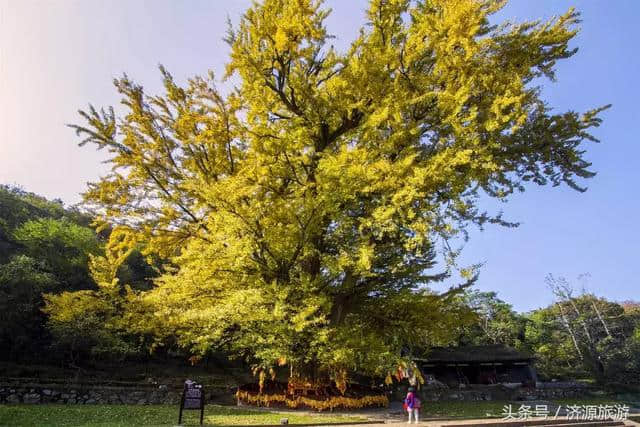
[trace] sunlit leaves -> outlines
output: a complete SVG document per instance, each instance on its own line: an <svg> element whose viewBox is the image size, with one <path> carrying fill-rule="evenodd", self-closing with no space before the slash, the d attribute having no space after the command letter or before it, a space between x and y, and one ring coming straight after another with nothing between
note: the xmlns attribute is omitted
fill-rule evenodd
<svg viewBox="0 0 640 427"><path fill-rule="evenodd" d="M583 156L583 141L595 139L587 132L599 124L598 109L585 113L554 113L539 96L535 78L552 77L555 63L574 54L568 45L576 31L577 14L573 11L545 23L531 22L493 26L489 22L505 2L490 0L435 1L371 0L367 15L369 21L346 53L335 52L323 23L328 13L319 0L267 0L253 5L227 35L232 51L226 74L239 78L239 86L225 95L209 79L193 78L183 88L162 68L165 95L149 96L126 76L115 81L127 113L118 121L111 110L82 113L89 123L75 128L86 140L110 151L113 172L89 187L84 199L96 209L99 223L116 225L102 267L112 270L132 246L143 244L147 253L167 257L171 264L149 293L124 292L131 307L125 325L135 332L155 336L158 344L169 337L198 355L217 348L247 359L263 372L285 360L294 371L330 374L357 371L384 376L402 361L401 351L450 342L452 326L469 321L470 315L456 298L459 288L440 296L426 290L429 283L454 275L466 286L477 276L475 267L458 268L449 240L464 234L469 224L508 223L479 209L478 198L484 194L504 200L526 182L567 184L581 190L575 179L593 176ZM439 243L444 247L445 263L439 271L434 263ZM99 283L120 285L103 277Z"/></svg>

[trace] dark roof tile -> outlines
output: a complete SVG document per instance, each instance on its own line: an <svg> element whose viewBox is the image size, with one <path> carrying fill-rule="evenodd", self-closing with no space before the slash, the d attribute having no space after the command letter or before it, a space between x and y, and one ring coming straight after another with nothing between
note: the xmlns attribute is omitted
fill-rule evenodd
<svg viewBox="0 0 640 427"><path fill-rule="evenodd" d="M486 362L523 361L529 361L534 358L531 354L517 350L511 347L503 345L487 345L483 346L435 347L424 356L415 359L419 361L432 363L439 362Z"/></svg>

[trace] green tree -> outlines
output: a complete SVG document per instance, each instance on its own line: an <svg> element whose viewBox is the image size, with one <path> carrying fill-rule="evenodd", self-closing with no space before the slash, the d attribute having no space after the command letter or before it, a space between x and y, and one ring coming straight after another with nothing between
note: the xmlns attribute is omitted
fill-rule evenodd
<svg viewBox="0 0 640 427"><path fill-rule="evenodd" d="M99 236L90 227L91 217L74 208L65 207L58 199L53 201L15 187L0 186L0 304L3 311L0 339L0 358L36 358L46 351L50 351L52 331L55 347L66 350L76 363L86 356L121 357L132 352L127 346L137 348L121 337L107 328L104 319L110 317L101 314L86 312L83 319L78 319L74 330L71 321L63 334L58 324L49 323L50 331L46 327L46 318L42 311L47 293L53 295L69 291L98 288L88 270L89 257L103 254L104 237L111 232L107 227ZM117 275L136 289L149 289L149 279L158 274L137 250L121 263ZM63 303L78 304L68 309L82 315L86 297L79 297L87 293L80 292L77 298L67 298Z"/></svg>
<svg viewBox="0 0 640 427"><path fill-rule="evenodd" d="M526 322L526 317L515 312L511 305L498 298L496 292L483 292L474 289L465 295L465 301L477 316L476 321L465 330L461 338L464 343L477 345L496 344L502 344L518 348L523 346Z"/></svg>
<svg viewBox="0 0 640 427"><path fill-rule="evenodd" d="M84 225L88 224L90 220L89 216L84 216L76 211L65 210L61 201L50 201L44 198L16 187L0 185L0 263L6 262L21 249L19 243L15 242L13 238L13 231L22 224L30 220L34 220L40 218L52 218L59 219L66 215L72 218L76 221L84 221Z"/></svg>
<svg viewBox="0 0 640 427"><path fill-rule="evenodd" d="M112 292L118 281L98 281L104 296L123 297L140 316L129 328L155 334L160 342L171 337L197 355L221 347L265 370L284 363L300 375L331 376L341 383L347 372L385 374L402 362L402 350L452 341L451 329L470 318L454 301L475 276L474 268L459 268L461 285L439 296L427 286L454 274L456 251L446 249L446 267L435 270L436 248L461 235L470 224L507 223L478 209L478 199L482 194L504 200L527 183L563 185L583 191L577 180L593 176L583 155L590 128L599 125L598 111L556 113L542 100L536 82L545 77L553 79L555 63L571 56L578 14L572 10L550 22L492 25L489 18L505 4L495 0L444 1L372 0L367 13L368 22L346 52L334 50L323 22L329 12L316 0L266 0L251 7L227 36L232 51L226 74L237 77L240 85L226 95L216 89L213 78L194 77L182 88L161 68L166 94L152 97L126 76L115 81L127 113L117 119L112 109L80 112L88 123L74 127L85 142L109 151L112 173L88 187L84 201L98 212L103 226L113 226L107 251L121 253L142 243L146 253L169 258L172 264L148 293Z"/></svg>
<svg viewBox="0 0 640 427"><path fill-rule="evenodd" d="M45 317L41 310L43 306L42 294L54 290L58 285L56 278L44 269L41 263L24 255L16 255L9 262L0 266L0 347L3 353L3 358L15 359L19 356L25 356L32 359L37 357L40 351L48 342L47 331L43 328Z"/></svg>
<svg viewBox="0 0 640 427"><path fill-rule="evenodd" d="M67 219L40 218L28 221L19 226L13 233L15 241L22 245L26 253L35 259L41 260L58 279L60 283L64 284L63 289L70 290L88 289L95 286L89 275L87 266L90 254L97 254L100 250L100 245L96 235L90 228L79 225Z"/></svg>
<svg viewBox="0 0 640 427"><path fill-rule="evenodd" d="M529 315L525 333L527 345L536 356L536 367L539 375L544 379L567 379L586 378L590 375L585 369L572 341L562 323L557 316L558 310L552 307L536 310Z"/></svg>
<svg viewBox="0 0 640 427"><path fill-rule="evenodd" d="M623 306L588 293L574 295L573 289L565 279L549 276L547 280L558 298L557 302L546 308L534 311L530 316L526 332L526 343L537 356L539 370L545 377L561 377L565 378L588 377L600 382L634 382L634 376L630 374L640 371L640 367L636 353L638 343L635 336L639 323L640 316L633 312L626 312Z"/></svg>

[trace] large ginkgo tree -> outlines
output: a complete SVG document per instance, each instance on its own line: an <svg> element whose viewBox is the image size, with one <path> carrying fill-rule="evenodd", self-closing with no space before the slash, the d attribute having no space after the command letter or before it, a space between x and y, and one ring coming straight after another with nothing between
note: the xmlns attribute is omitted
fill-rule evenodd
<svg viewBox="0 0 640 427"><path fill-rule="evenodd" d="M161 68L166 93L153 97L126 76L115 81L126 112L118 118L112 109L82 111L86 124L74 126L84 142L108 150L112 171L88 188L84 198L98 215L98 223L112 228L108 256L92 260L92 269L102 289L93 297L118 298L126 313L115 321L116 327L153 337L154 345L176 342L197 357L217 349L248 360L263 374L280 365L293 376L334 379L342 387L352 373L384 376L403 364L414 349L449 342L456 327L469 317L456 292L473 281L476 270L457 267L453 243L473 224L506 223L498 216L480 211L477 200L488 197L504 200L530 183L569 186L582 192L581 179L593 176L584 157L584 141L596 141L588 132L600 123L599 108L582 113L554 111L541 97L540 82L553 78L556 61L571 57L578 15L572 10L549 21L496 24L490 20L505 2L492 0L371 0L366 16L367 23L345 53L334 49L324 23L329 11L318 0L266 0L254 4L229 31L230 59L227 65L228 90L217 90L213 76L194 78L182 87ZM167 261L152 290L136 293L114 279L117 266L131 248L143 246L148 254ZM429 283L447 278L455 284L448 293L430 291Z"/></svg>

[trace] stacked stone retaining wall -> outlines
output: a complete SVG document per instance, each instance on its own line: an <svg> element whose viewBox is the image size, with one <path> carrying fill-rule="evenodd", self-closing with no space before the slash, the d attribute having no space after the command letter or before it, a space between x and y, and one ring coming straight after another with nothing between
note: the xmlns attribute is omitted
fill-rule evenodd
<svg viewBox="0 0 640 427"><path fill-rule="evenodd" d="M182 388L174 385L143 384L126 386L118 386L94 384L72 384L25 382L16 381L6 382L0 381L0 404L16 404L20 403L35 404L134 404L144 405L151 404L177 404L180 400ZM510 401L523 400L550 400L566 398L581 398L600 393L596 390L578 383L541 383L536 387L529 387L497 385L485 386L470 386L462 389L423 387L418 393L424 401L467 401L500 400ZM211 403L232 404L236 403L235 394L237 388L229 386L225 387L205 387L206 401ZM391 400L402 400L406 394L406 387L399 387L389 396Z"/></svg>
<svg viewBox="0 0 640 427"><path fill-rule="evenodd" d="M29 383L0 383L0 404L16 404L20 403L31 404L133 404L141 405L160 404L178 404L180 400L182 389L163 385L119 387L115 386L85 385L81 384L69 385ZM234 403L235 388L220 387L205 389L207 402Z"/></svg>

